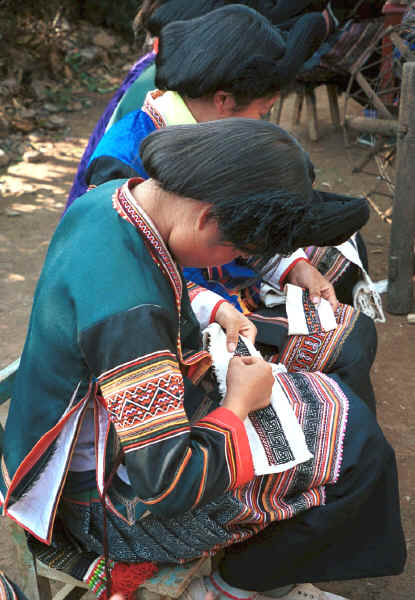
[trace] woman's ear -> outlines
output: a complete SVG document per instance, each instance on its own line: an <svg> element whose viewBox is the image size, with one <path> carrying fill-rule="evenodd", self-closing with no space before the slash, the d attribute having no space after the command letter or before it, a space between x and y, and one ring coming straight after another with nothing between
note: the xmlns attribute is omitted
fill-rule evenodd
<svg viewBox="0 0 415 600"><path fill-rule="evenodd" d="M213 217L211 213L211 206L202 202L200 208L196 221L196 228L198 232L202 232L213 225L216 226L216 221Z"/></svg>
<svg viewBox="0 0 415 600"><path fill-rule="evenodd" d="M236 106L236 101L231 93L219 90L214 93L213 97L213 101L217 115L218 115L218 119L232 117Z"/></svg>

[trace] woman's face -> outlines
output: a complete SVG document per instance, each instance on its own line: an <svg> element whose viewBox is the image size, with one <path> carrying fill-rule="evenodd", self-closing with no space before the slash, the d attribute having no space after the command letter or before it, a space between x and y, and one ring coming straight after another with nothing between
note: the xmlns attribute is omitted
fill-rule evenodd
<svg viewBox="0 0 415 600"><path fill-rule="evenodd" d="M230 245L217 241L216 243L212 243L209 245L202 245L200 242L196 247L192 245L190 252L182 253L178 257L176 251L176 260L184 267L196 267L200 268L207 267L220 266L229 263L238 257L243 256L242 252Z"/></svg>
<svg viewBox="0 0 415 600"><path fill-rule="evenodd" d="M277 94L272 97L259 98L254 100L249 104L239 110L234 110L231 116L236 117L240 117L256 119L268 119L270 111L272 107L279 95Z"/></svg>
<svg viewBox="0 0 415 600"><path fill-rule="evenodd" d="M247 255L230 244L223 241L216 220L212 218L206 220L201 226L197 223L191 226L176 228L175 232L170 238L168 242L169 247L177 262L183 267L202 267L219 266L228 263L238 257Z"/></svg>

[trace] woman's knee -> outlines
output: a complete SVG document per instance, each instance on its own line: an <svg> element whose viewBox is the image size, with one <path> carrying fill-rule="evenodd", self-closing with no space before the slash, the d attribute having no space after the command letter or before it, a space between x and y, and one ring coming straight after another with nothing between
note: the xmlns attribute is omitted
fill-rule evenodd
<svg viewBox="0 0 415 600"><path fill-rule="evenodd" d="M353 347L353 352L354 362L358 365L366 365L370 368L374 361L377 350L377 331L374 322L371 318L360 312L358 316L354 330L354 335L351 336L354 342Z"/></svg>

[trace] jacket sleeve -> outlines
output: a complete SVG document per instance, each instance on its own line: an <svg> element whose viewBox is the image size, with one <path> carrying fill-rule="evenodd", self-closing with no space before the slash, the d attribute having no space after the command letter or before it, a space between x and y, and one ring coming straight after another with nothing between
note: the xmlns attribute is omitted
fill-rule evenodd
<svg viewBox="0 0 415 600"><path fill-rule="evenodd" d="M251 454L243 421L222 406L191 425L185 411L184 383L176 352L176 330L175 317L167 309L149 303L117 313L80 333L80 345L89 369L98 381L104 404L119 437L125 456L125 463L134 491L153 513L164 516L179 514L219 496L229 489L239 487L254 476ZM186 394L200 394L200 389L186 383Z"/></svg>
<svg viewBox="0 0 415 600"><path fill-rule="evenodd" d="M201 330L205 329L209 324L215 321L216 314L221 304L228 301L218 294L192 282L188 281L187 286L193 312L194 312L198 320Z"/></svg>
<svg viewBox="0 0 415 600"><path fill-rule="evenodd" d="M273 260L274 265L272 269L264 275L264 280L275 288L282 290L286 282L287 276L297 263L302 260L309 262L307 255L302 249L299 249L287 257L280 256Z"/></svg>
<svg viewBox="0 0 415 600"><path fill-rule="evenodd" d="M143 176L141 172L117 158L104 155L96 158L90 163L85 174L85 180L88 186L88 187L97 186L109 181L120 179L126 179L139 176Z"/></svg>
<svg viewBox="0 0 415 600"><path fill-rule="evenodd" d="M148 178L141 161L139 150L141 140L154 130L154 126L149 118L140 110L134 110L123 118L112 125L103 135L93 153L85 175L85 180L88 186L96 186L110 180L137 177Z"/></svg>

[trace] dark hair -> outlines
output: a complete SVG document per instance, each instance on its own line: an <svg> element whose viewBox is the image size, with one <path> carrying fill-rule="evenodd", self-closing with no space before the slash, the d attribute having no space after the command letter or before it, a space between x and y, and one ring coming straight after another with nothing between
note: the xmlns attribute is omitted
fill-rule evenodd
<svg viewBox="0 0 415 600"><path fill-rule="evenodd" d="M195 98L212 95L219 90L227 91L232 94L237 104L242 107L255 99L273 95L286 85L287 81L279 72L279 63L285 54L285 43L278 29L272 26L266 18L251 8L238 4L234 4L214 10L194 20L173 22L162 29L159 40L159 50L156 60L157 71L156 84L159 89L177 91L180 95Z"/></svg>
<svg viewBox="0 0 415 600"><path fill-rule="evenodd" d="M142 141L140 151L144 167L149 176L165 191L206 202L211 204L211 216L217 220L223 240L261 260L262 266L277 254L288 254L301 246L295 241L303 233L304 217L310 208L312 196L311 165L308 156L296 140L288 133L272 123L253 119L232 118L189 125L172 126L155 131Z"/></svg>
<svg viewBox="0 0 415 600"><path fill-rule="evenodd" d="M141 28L148 32L152 35L158 35L158 33L153 33L151 26L149 25L149 21L156 10L162 5L165 0L143 0L139 10L135 16L133 22L133 30L136 36L138 35Z"/></svg>
<svg viewBox="0 0 415 600"><path fill-rule="evenodd" d="M211 11L224 6L228 4L232 4L236 0L145 0L139 12L141 15L141 24L154 36L159 36L162 28L174 21L195 19Z"/></svg>
<svg viewBox="0 0 415 600"><path fill-rule="evenodd" d="M230 4L234 4L236 0L143 0L140 9L136 15L134 20L133 27L135 31L141 26L153 36L159 36L162 28L174 21L194 19L216 9ZM269 18L274 6L273 0L260 0L239 0L238 4L242 4L257 10Z"/></svg>

